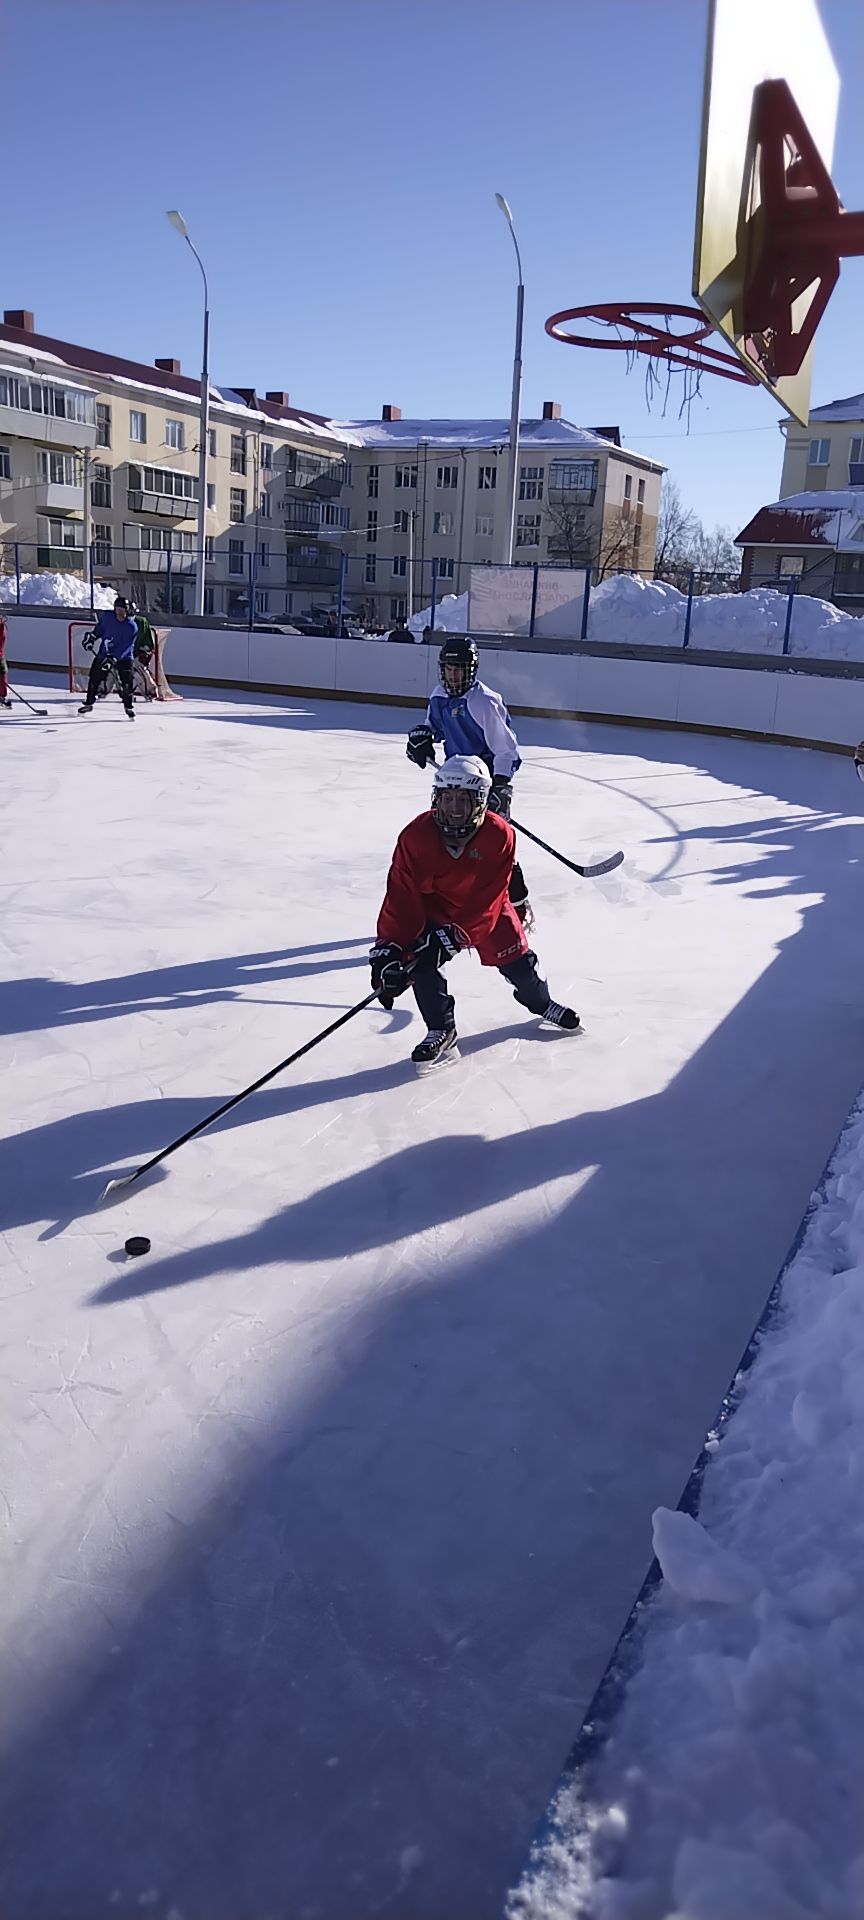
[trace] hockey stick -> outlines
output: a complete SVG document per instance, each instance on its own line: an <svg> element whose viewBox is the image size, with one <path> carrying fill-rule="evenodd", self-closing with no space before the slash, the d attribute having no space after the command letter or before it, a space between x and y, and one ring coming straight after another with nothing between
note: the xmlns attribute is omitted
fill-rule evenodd
<svg viewBox="0 0 864 1920"><path fill-rule="evenodd" d="M100 1201L104 1200L112 1193L130 1186L150 1170L238 1104L265 1085L379 998L377 993L371 993L322 1030L317 1035L229 1100L225 1102L178 1138L139 1166L131 1173L110 1179L100 1195Z"/></svg>
<svg viewBox="0 0 864 1920"><path fill-rule="evenodd" d="M38 717L49 717L48 710L37 708L17 692L7 681L8 691L34 714Z"/></svg>
<svg viewBox="0 0 864 1920"><path fill-rule="evenodd" d="M513 827L581 877L590 878L602 876L616 869L624 860L623 852L618 851L603 861L587 864L580 864L572 861L511 817L511 823Z"/></svg>

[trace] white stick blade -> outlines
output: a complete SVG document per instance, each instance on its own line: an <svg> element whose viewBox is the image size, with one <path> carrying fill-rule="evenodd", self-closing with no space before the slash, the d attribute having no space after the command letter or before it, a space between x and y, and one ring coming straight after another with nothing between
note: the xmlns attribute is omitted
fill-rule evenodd
<svg viewBox="0 0 864 1920"><path fill-rule="evenodd" d="M113 1193L131 1185L137 1177L137 1170L128 1175L115 1177L108 1181L99 1197L101 1202L106 1200Z"/></svg>

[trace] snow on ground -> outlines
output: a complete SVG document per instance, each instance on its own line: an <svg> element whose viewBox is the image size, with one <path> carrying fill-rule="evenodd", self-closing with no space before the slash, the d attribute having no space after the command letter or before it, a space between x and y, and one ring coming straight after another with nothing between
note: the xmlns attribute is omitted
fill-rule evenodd
<svg viewBox="0 0 864 1920"><path fill-rule="evenodd" d="M669 584L624 574L606 579L593 589L589 604L588 641L625 646L680 646L683 640L687 597ZM788 595L769 588L757 588L741 593L694 596L691 620L690 645L721 651L782 654ZM819 658L864 659L864 620L806 594L797 594L793 608L789 653ZM436 630L465 632L469 617L468 593L443 597L436 607ZM431 606L413 617L408 624L418 640L431 617Z"/></svg>
<svg viewBox="0 0 864 1920"><path fill-rule="evenodd" d="M54 685L38 693L51 718L7 717L3 745L15 812L2 863L3 1265L9 1538L4 1724L8 1796L2 1912L21 1920L181 1913L184 1920L470 1915L497 1916L648 1564L653 1511L674 1505L864 1072L860 984L861 790L844 759L764 744L550 721L525 722L519 813L544 837L576 856L626 847L627 865L602 883L582 884L536 848L524 857L538 918L536 943L556 995L572 997L588 1027L581 1042L544 1033L468 955L453 965L463 1062L419 1082L406 1060L419 1026L408 1002L366 1012L109 1208L94 1204L107 1172L139 1163L364 995L367 952L393 839L428 791L402 750L414 712L311 700L194 698L125 720L116 701L84 723ZM123 1255L129 1233L153 1239L146 1259Z"/></svg>
<svg viewBox="0 0 864 1920"><path fill-rule="evenodd" d="M15 605L19 596L22 604L55 606L72 608L89 608L91 603L89 581L70 573L47 572L21 573L18 588L15 575L0 575L0 604ZM93 589L93 604L97 610L113 606L116 590L96 583Z"/></svg>
<svg viewBox="0 0 864 1920"><path fill-rule="evenodd" d="M699 1518L662 1508L654 1515L654 1546L664 1578L643 1619L640 1663L595 1769L562 1793L548 1855L510 1908L513 1915L549 1920L590 1911L601 1920L663 1920L674 1911L696 1920L802 1920L819 1914L850 1920L864 1912L864 1829L860 1815L864 1758L864 1113L859 1105L842 1138L799 1248L785 1274L751 1369L738 1382L737 1405L710 1460L702 1486Z"/></svg>

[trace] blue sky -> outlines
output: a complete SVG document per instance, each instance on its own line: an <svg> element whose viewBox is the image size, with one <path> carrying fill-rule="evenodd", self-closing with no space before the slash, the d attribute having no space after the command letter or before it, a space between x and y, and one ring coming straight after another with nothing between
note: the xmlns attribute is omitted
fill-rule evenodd
<svg viewBox="0 0 864 1920"><path fill-rule="evenodd" d="M513 250L493 192L504 191L517 219L527 284L524 413L553 397L581 425L620 423L627 442L665 461L704 520L739 527L778 487L782 447L776 406L763 392L707 380L687 433L676 409L646 411L642 375L625 376L623 358L555 345L542 330L550 311L596 299L689 300L705 24L703 0L263 0L6 0L2 46L7 180L3 305L33 307L41 331L148 360L175 353L190 373L200 366L200 285L193 260L163 217L167 206L182 208L211 276L213 377L225 383L287 389L296 403L339 416L377 416L386 400L414 415L503 415L509 408L513 313ZM822 0L822 12L843 81L835 173L846 206L864 207L864 11L856 0ZM864 388L864 261L846 263L817 346L813 404Z"/></svg>

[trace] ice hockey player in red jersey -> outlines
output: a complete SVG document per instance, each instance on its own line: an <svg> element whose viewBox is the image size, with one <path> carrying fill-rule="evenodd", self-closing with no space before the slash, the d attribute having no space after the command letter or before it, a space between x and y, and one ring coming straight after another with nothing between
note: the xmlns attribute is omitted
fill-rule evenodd
<svg viewBox="0 0 864 1920"><path fill-rule="evenodd" d="M579 1015L552 999L509 893L516 837L508 820L487 810L491 784L490 772L478 757L453 755L435 770L431 808L414 819L399 836L378 921L377 941L370 954L373 989L387 1006L410 985L429 1031L410 1056L419 1070L427 1071L455 1050L457 1037L453 1001L440 968L461 949L474 947L483 965L498 968L511 985L518 1002L549 1024L572 1033L580 1031Z"/></svg>

